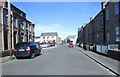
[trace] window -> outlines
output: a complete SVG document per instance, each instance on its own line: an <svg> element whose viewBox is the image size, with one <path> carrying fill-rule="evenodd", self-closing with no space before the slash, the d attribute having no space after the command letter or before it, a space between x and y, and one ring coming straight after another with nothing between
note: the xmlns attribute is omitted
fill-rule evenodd
<svg viewBox="0 0 120 77"><path fill-rule="evenodd" d="M98 38L99 40L98 32L96 35L96 41L98 44Z"/></svg>
<svg viewBox="0 0 120 77"><path fill-rule="evenodd" d="M108 31L107 33L107 43L109 44L110 39L110 35Z"/></svg>
<svg viewBox="0 0 120 77"><path fill-rule="evenodd" d="M45 37L42 38L45 39Z"/></svg>
<svg viewBox="0 0 120 77"><path fill-rule="evenodd" d="M26 25L26 30L29 30L29 24Z"/></svg>
<svg viewBox="0 0 120 77"><path fill-rule="evenodd" d="M105 16L106 16L106 20L109 20L109 9L110 8L106 7Z"/></svg>
<svg viewBox="0 0 120 77"><path fill-rule="evenodd" d="M23 13L20 13L21 18L23 15Z"/></svg>
<svg viewBox="0 0 120 77"><path fill-rule="evenodd" d="M96 26L98 27L99 26L98 21L98 19L96 19Z"/></svg>
<svg viewBox="0 0 120 77"><path fill-rule="evenodd" d="M6 8L8 7L8 3L6 1L4 4L5 9Z"/></svg>
<svg viewBox="0 0 120 77"><path fill-rule="evenodd" d="M119 2L115 2L114 6L114 10L116 16L117 15L119 14Z"/></svg>
<svg viewBox="0 0 120 77"><path fill-rule="evenodd" d="M16 18L13 18L13 26L16 27Z"/></svg>
<svg viewBox="0 0 120 77"><path fill-rule="evenodd" d="M116 41L120 41L120 27L118 26L115 27L116 37Z"/></svg>
<svg viewBox="0 0 120 77"><path fill-rule="evenodd" d="M9 24L7 22L8 18L6 12L3 16L3 22L5 25Z"/></svg>
<svg viewBox="0 0 120 77"><path fill-rule="evenodd" d="M21 22L20 25L20 29L23 29L24 23L25 22Z"/></svg>

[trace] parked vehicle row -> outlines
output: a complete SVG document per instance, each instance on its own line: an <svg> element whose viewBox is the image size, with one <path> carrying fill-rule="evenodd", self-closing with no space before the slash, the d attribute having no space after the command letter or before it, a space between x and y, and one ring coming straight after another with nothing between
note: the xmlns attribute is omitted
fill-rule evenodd
<svg viewBox="0 0 120 77"><path fill-rule="evenodd" d="M52 43L39 43L39 44L42 48L46 48L51 47L56 45Z"/></svg>

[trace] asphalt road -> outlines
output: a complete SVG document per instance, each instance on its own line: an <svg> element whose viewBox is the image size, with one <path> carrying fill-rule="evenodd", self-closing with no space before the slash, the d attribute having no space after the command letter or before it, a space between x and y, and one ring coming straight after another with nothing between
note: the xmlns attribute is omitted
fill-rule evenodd
<svg viewBox="0 0 120 77"><path fill-rule="evenodd" d="M5 75L114 75L113 73L103 67L86 56L79 51L74 47L75 48L69 48L65 45L61 45L59 46L54 48L42 49L42 55L40 56L35 57L37 58L31 59L24 59L16 60L2 64L2 74Z"/></svg>

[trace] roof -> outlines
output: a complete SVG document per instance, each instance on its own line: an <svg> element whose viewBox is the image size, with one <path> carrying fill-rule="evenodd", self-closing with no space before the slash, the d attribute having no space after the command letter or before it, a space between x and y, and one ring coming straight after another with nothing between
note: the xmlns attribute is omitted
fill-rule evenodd
<svg viewBox="0 0 120 77"><path fill-rule="evenodd" d="M42 33L41 36L58 36L57 32L45 32L47 33Z"/></svg>
<svg viewBox="0 0 120 77"><path fill-rule="evenodd" d="M35 38L40 38L40 36L36 36Z"/></svg>

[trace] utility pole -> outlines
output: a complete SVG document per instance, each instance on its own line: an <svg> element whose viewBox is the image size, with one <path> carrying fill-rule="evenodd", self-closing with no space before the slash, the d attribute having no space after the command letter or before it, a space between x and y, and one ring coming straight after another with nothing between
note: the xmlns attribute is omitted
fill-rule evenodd
<svg viewBox="0 0 120 77"><path fill-rule="evenodd" d="M8 49L10 53L10 59L12 59L12 52L11 45L12 47L11 38L11 11L10 0L8 0L8 26L9 30L8 35L8 41L9 45L8 43Z"/></svg>
<svg viewBox="0 0 120 77"><path fill-rule="evenodd" d="M119 5L119 29L120 29L120 1L118 1L119 4L118 5ZM118 49L120 50L120 39L118 44ZM120 30L119 31L120 31Z"/></svg>

